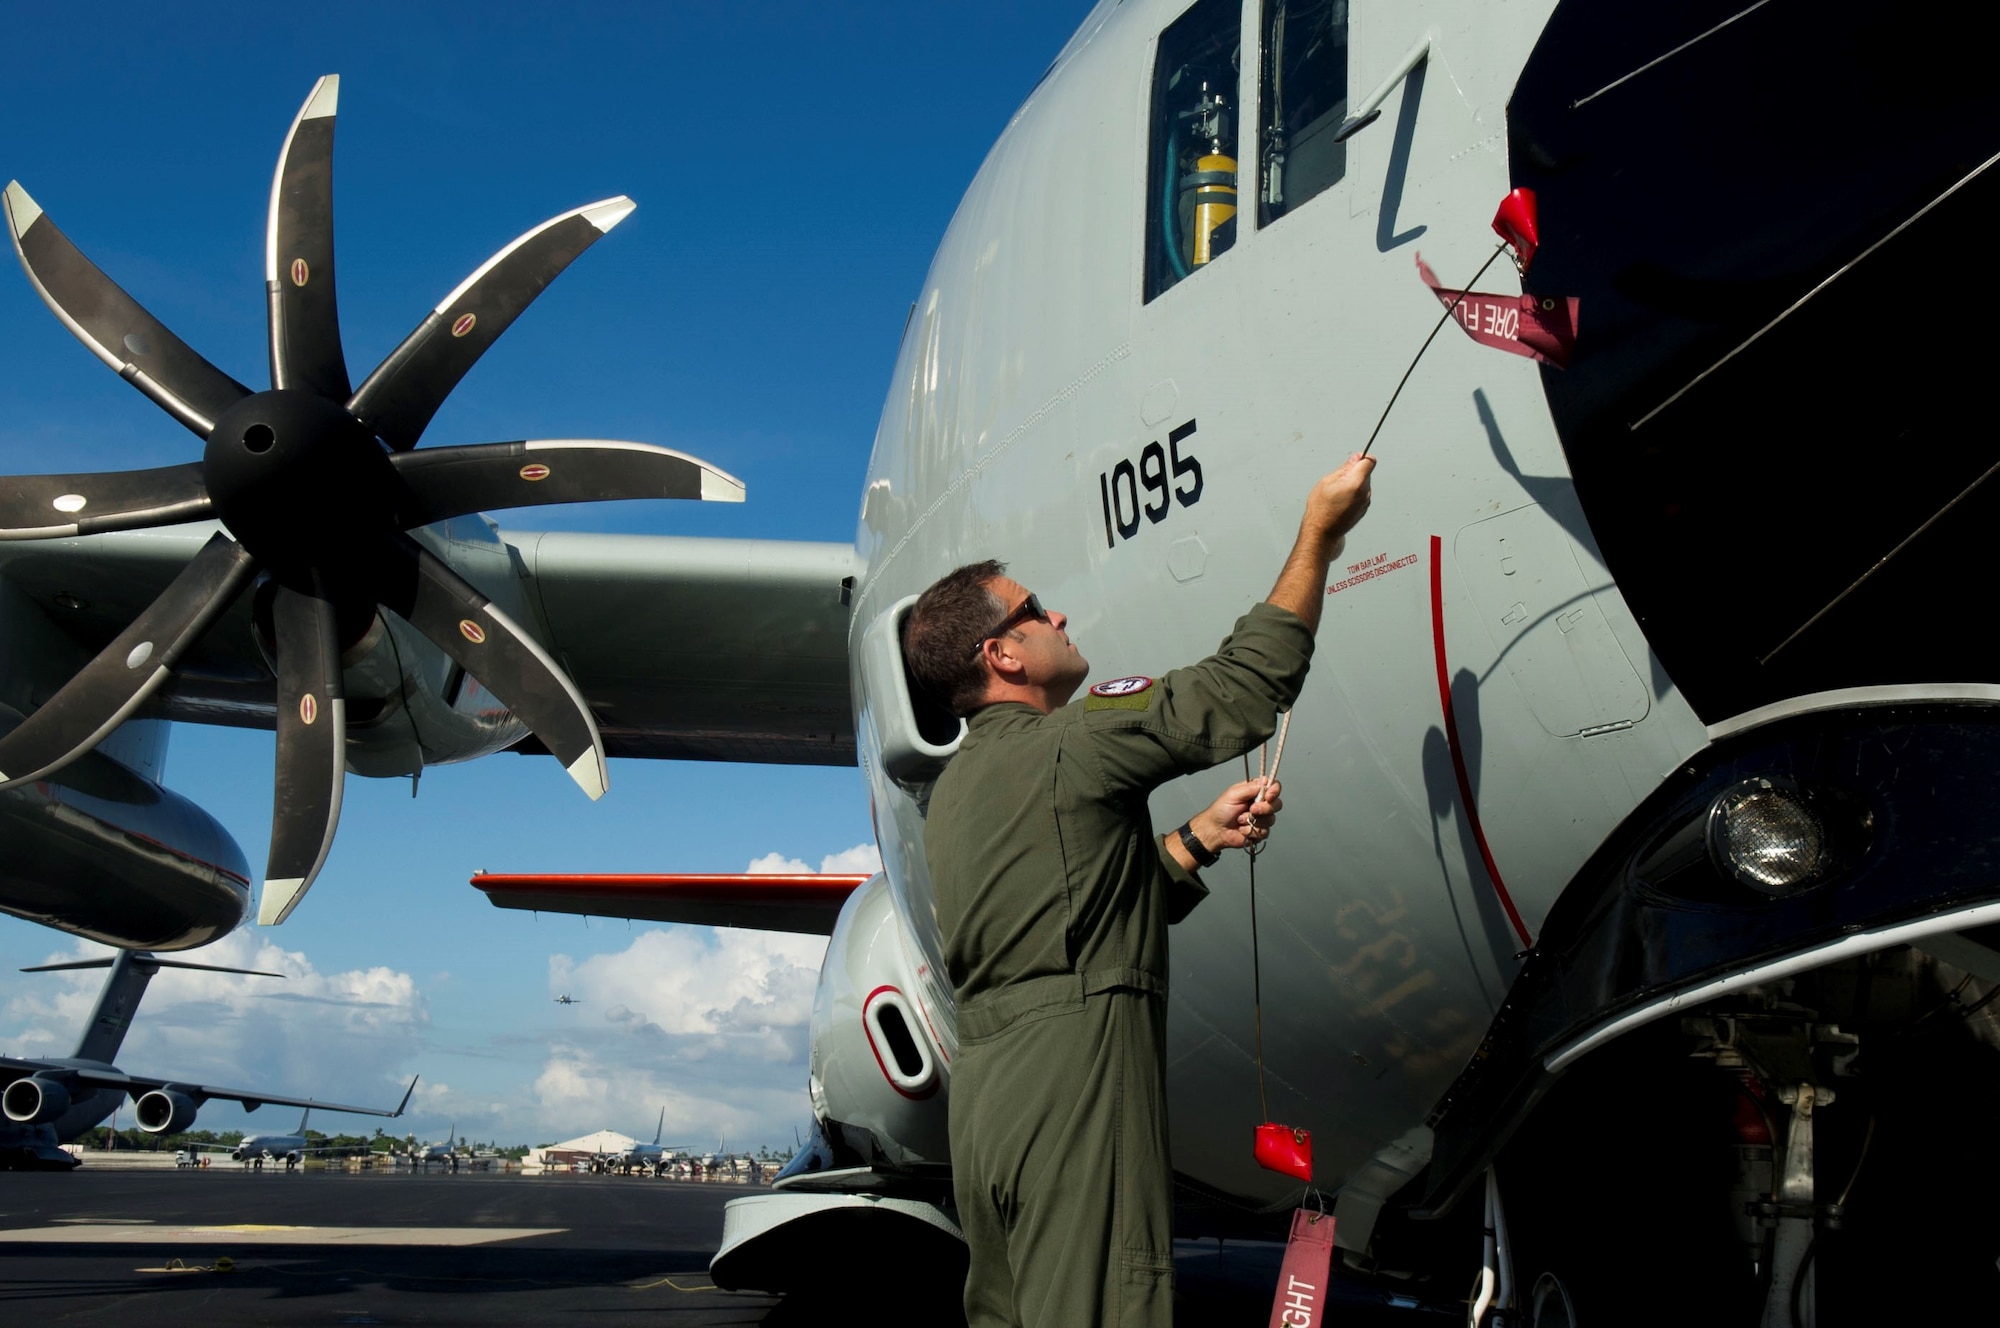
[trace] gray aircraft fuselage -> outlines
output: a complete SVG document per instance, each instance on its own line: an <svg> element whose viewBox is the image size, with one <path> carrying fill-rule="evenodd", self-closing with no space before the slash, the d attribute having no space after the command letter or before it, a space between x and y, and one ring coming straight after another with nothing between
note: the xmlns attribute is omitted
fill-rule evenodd
<svg viewBox="0 0 2000 1328"><path fill-rule="evenodd" d="M1270 7L1099 4L1007 127L960 204L907 323L867 474L851 635L860 741L906 961L895 968L949 1070L952 1003L923 854L924 803L953 729L911 709L880 649L902 604L949 568L990 556L1062 612L1096 679L1157 674L1203 656L1270 584L1291 542L1307 487L1360 446L1443 309L1417 273L1417 254L1453 287L1494 254L1493 209L1517 185L1540 191L1544 248L1525 283L1503 259L1478 289L1581 304L1576 360L1564 370L1442 330L1380 435L1373 507L1330 574L1317 654L1285 748L1285 817L1256 871L1271 1115L1313 1128L1320 1183L1337 1183L1412 1131L1438 1127L1436 1184L1456 1187L1554 1075L1597 1044L1669 1013L1674 991L1741 991L1774 958L1808 971L1874 928L1881 948L1990 919L2000 884L1965 868L2000 844L2000 823L1970 795L1993 748L2000 673L1981 637L1951 626L1954 567L1979 541L1977 520L1903 555L1887 588L1831 614L1775 665L1764 655L1991 462L1948 422L1967 409L1981 332L1964 302L1920 289L1923 244L1889 247L1718 373L1704 372L2000 147L2000 104L1977 84L1952 84L1953 118L1934 132L1920 98L1866 128L1876 167L1863 186L1834 149L1793 144L1828 68L1867 82L1869 55L1767 14L1582 108L1571 104L1671 47L1675 22L1601 4L1337 6L1354 100L1426 39L1430 52L1385 99L1383 118L1318 157L1317 194L1279 209L1264 143L1273 90L1249 54L1196 72L1233 110L1215 152L1237 173L1233 245L1174 279L1161 275L1160 164L1174 35L1212 9L1225 53ZM1240 860L1208 873L1214 893L1174 934L1168 1065L1176 1169L1210 1191L1275 1204L1293 1187L1256 1166L1250 921ZM1731 882L1647 886L1633 867L1736 782L1768 777L1847 791L1876 837L1844 882L1779 900ZM936 1145L936 1101L898 1084L867 1108L885 1136ZM1745 114L1689 125L1704 79L1768 76L1791 70ZM1153 823L1177 825L1245 769L1236 762L1157 791ZM1978 177L1923 221L1970 247L1998 187ZM1879 476L1870 460L1898 426L1920 430L1938 463ZM1857 341L1846 330L1875 291L1912 301L1896 335ZM852 1077L816 1050L815 1105L852 1124ZM837 981L815 1033L862 1020L870 980ZM1879 756L1908 742L1927 754L1913 767ZM1777 53L1808 39L1824 67ZM1892 820L1925 827L1921 841L1880 832ZM1924 786L1957 789L1934 815Z"/></svg>

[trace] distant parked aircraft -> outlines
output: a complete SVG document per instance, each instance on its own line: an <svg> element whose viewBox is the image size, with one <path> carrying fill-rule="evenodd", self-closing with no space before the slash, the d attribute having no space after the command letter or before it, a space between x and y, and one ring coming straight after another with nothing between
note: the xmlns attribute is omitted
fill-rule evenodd
<svg viewBox="0 0 2000 1328"><path fill-rule="evenodd" d="M611 1165L628 1173L635 1169L651 1171L654 1176L661 1176L677 1157L679 1149L663 1146L660 1141L663 1135L665 1107L663 1106L656 1128L655 1139L649 1143L636 1142L622 1154L611 1160Z"/></svg>
<svg viewBox="0 0 2000 1328"><path fill-rule="evenodd" d="M28 967L26 973L109 967L110 972L88 1025L72 1057L53 1059L0 1057L0 1110L0 1168L69 1169L79 1161L60 1148L110 1117L123 1097L133 1097L138 1127L152 1134L177 1134L193 1126L199 1107L212 1097L238 1101L249 1111L267 1103L388 1117L402 1115L411 1093L393 1110L342 1105L247 1090L188 1084L185 1080L129 1075L112 1064L151 978L163 967L277 977L281 974L158 958L143 951L123 951L114 957ZM302 1119L300 1136L252 1136L272 1139L273 1156L287 1156L304 1148Z"/></svg>
<svg viewBox="0 0 2000 1328"><path fill-rule="evenodd" d="M426 1170L433 1161L446 1166L453 1171L458 1171L461 1161L472 1156L469 1151L461 1153L458 1147L463 1141L457 1139L454 1122L448 1131L446 1141L417 1144L414 1135L408 1136L408 1147L404 1154L408 1159L414 1172L419 1169Z"/></svg>
<svg viewBox="0 0 2000 1328"><path fill-rule="evenodd" d="M212 1150L228 1152L233 1159L260 1169L267 1162L283 1161L288 1171L300 1164L308 1154L347 1151L343 1148L327 1146L309 1146L305 1128L311 1112L309 1107L303 1114L296 1133L247 1134L234 1146L219 1145L201 1146ZM398 1113L406 1106L416 1083L414 1076Z"/></svg>

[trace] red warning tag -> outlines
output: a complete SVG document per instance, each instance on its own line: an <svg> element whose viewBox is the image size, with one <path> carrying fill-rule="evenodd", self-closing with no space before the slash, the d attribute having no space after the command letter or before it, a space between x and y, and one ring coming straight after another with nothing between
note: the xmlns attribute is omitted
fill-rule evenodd
<svg viewBox="0 0 2000 1328"><path fill-rule="evenodd" d="M1323 1323L1335 1227L1334 1216L1316 1209L1303 1207L1295 1211L1277 1286L1268 1328L1316 1328Z"/></svg>
<svg viewBox="0 0 2000 1328"><path fill-rule="evenodd" d="M1433 270L1419 256L1416 261L1420 276L1446 308L1452 307L1453 318L1475 342L1566 369L1575 350L1579 301L1575 298L1540 297L1526 293L1516 296L1466 292L1442 286Z"/></svg>
<svg viewBox="0 0 2000 1328"><path fill-rule="evenodd" d="M1253 1156L1260 1167L1310 1183L1312 1176L1312 1150L1309 1130L1273 1122L1266 1122L1256 1127Z"/></svg>

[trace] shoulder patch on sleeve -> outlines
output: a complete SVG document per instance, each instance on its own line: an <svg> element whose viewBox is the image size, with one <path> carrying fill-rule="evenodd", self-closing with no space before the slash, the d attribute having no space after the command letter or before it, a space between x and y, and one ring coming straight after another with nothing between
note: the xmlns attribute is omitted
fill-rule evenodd
<svg viewBox="0 0 2000 1328"><path fill-rule="evenodd" d="M1087 694L1085 709L1089 711L1108 709L1146 710L1150 708L1154 678L1136 675L1106 681L1092 686Z"/></svg>

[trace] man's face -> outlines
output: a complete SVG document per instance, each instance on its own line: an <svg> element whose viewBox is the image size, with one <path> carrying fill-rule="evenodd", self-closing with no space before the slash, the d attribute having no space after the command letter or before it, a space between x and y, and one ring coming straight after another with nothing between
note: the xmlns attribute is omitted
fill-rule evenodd
<svg viewBox="0 0 2000 1328"><path fill-rule="evenodd" d="M1013 618L1003 640L1008 652L1023 663L1029 685L1042 687L1064 701L1087 679L1089 664L1066 634L1067 616L1051 609L1046 621L1019 613L1031 593L1012 578L1000 577L988 582L986 589L1006 607L1001 619Z"/></svg>

